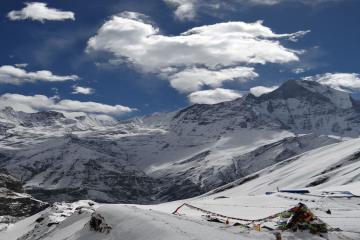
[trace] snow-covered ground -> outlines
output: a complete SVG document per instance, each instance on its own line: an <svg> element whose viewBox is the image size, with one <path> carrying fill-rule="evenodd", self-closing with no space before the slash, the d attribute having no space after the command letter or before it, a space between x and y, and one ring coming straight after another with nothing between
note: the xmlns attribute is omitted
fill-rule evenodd
<svg viewBox="0 0 360 240"><path fill-rule="evenodd" d="M123 239L134 240L157 239L161 240L220 239L257 239L262 240L275 239L273 231L262 228L260 232L254 230L251 223L249 229L241 226L234 226L235 222L246 223L229 219L229 224L209 222L204 219L204 213L187 207L181 207L176 215L171 213L185 202L201 209L228 216L252 220L267 217L291 208L301 201L307 205L312 211L332 228L338 228L343 231L331 231L323 236L313 235L306 231L302 232L295 232L288 231L282 232L283 239L307 239L311 240L330 239L338 240L343 239L360 239L359 223L360 215L360 198L335 198L306 195L278 193L272 195L242 196L223 198L209 196L157 205L124 205L118 204L89 206L86 201L79 202L72 204L62 204L44 211L10 226L7 231L0 232L0 239L11 239L32 240L36 239L53 240L114 240ZM97 232L90 228L91 215L95 213L100 214L105 224L111 227L110 232ZM266 226L273 227L275 223L262 223L262 227ZM325 213L329 208L332 214ZM41 217L45 219L37 223ZM224 195L230 196L225 190ZM52 225L48 223L57 223Z"/></svg>
<svg viewBox="0 0 360 240"><path fill-rule="evenodd" d="M321 189L342 186L342 185L357 186L356 183L360 181L360 138L357 138L319 148L286 160L262 170L244 178L233 182L210 192L209 194L228 188L227 194L236 196L241 195L249 195L262 194L271 191L275 191L279 188L291 188L295 189L304 188ZM357 187L352 187L350 191L355 191ZM247 182L246 179L253 179Z"/></svg>
<svg viewBox="0 0 360 240"><path fill-rule="evenodd" d="M292 208L300 202L306 204L312 212L328 226L329 233L320 235L313 235L306 231L302 232L285 231L281 233L284 239L294 240L299 239L319 240L324 239L338 240L345 239L360 240L360 196L359 165L360 139L355 139L320 148L282 162L258 172L251 176L237 181L199 197L155 205L95 204L84 201L68 204L57 204L53 207L15 224L10 226L7 230L0 233L0 239L12 239L31 240L35 239L58 240L96 240L101 239L108 240L127 239L131 240L160 239L169 240L186 239L275 239L274 231L267 228L276 229L279 219L268 219L268 217ZM111 228L109 231L95 231L90 224L94 215L101 216L102 224ZM224 223L210 222L203 215L218 214L217 217ZM309 193L296 194L282 191L288 189L307 189ZM261 231L255 230L254 224L261 224ZM45 218L40 223L35 221L41 217ZM326 181L318 181L318 178L324 179L326 177ZM245 220L255 220L252 224ZM177 214L172 213L178 208ZM225 225L226 219L230 222ZM236 223L243 224L235 226ZM242 226L246 224L249 228Z"/></svg>

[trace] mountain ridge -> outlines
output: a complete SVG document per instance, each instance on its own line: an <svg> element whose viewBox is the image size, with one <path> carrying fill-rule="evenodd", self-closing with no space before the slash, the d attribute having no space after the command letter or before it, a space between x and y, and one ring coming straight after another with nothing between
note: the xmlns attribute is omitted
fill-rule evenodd
<svg viewBox="0 0 360 240"><path fill-rule="evenodd" d="M138 197L142 195L141 202L166 201L195 196L221 186L265 168L285 159L319 147L338 142L345 138L360 136L360 113L357 107L357 102L348 94L313 82L289 80L272 92L256 97L250 94L236 100L212 105L193 105L176 112L152 115L125 121L97 121L91 116L69 116L53 113L17 114L29 122L24 123L19 121L17 125L9 127L5 124L10 122L6 114L0 112L0 129L3 129L0 151L3 155L0 159L0 166L7 169L16 176L25 178L26 189L42 199L52 201L56 200L48 198L51 194L64 200L77 200L83 196L105 202L139 202L130 197L132 185L136 187L138 194L131 193ZM68 189L59 186L55 179L68 182ZM77 172L73 172L68 166L80 164ZM132 180L118 180L123 176L132 176ZM115 181L108 181L104 178L98 178L102 174ZM50 173L55 174L54 178L48 177ZM110 192L123 192L115 195ZM43 115L45 119L38 118Z"/></svg>

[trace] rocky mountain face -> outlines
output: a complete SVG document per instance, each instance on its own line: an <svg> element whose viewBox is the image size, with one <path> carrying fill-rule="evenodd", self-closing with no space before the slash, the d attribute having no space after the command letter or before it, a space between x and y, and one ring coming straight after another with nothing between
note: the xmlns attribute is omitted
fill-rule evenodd
<svg viewBox="0 0 360 240"><path fill-rule="evenodd" d="M233 101L212 105L194 105L173 113L162 113L126 121L116 121L88 115L77 116L54 112L26 113L7 108L0 111L0 166L25 182L25 190L40 199L50 201L85 199L91 199L101 202L120 202L143 203L172 200L195 196L258 171L288 158L316 148L341 141L345 137L358 137L360 132L360 104L348 94L310 81L288 81L275 91L258 97L248 95Z"/></svg>
<svg viewBox="0 0 360 240"><path fill-rule="evenodd" d="M215 105L194 105L177 113L172 122L172 128L182 128L184 125L193 123L195 128L189 130L192 132L198 132L203 131L210 125L221 122L222 125L219 131L234 130L237 128L254 128L285 129L300 134L307 133L330 134L334 134L338 136L358 136L360 131L359 126L359 121L356 120L359 115L359 102L355 100L347 93L339 91L312 81L295 81L291 80L286 82L280 87L273 92L256 97L250 94L244 97L231 102L226 102Z"/></svg>
<svg viewBox="0 0 360 240"><path fill-rule="evenodd" d="M22 184L19 180L14 177L9 175L7 171L3 169L0 169L0 230L5 227L10 223L16 221L20 218L27 217L37 213L49 206L47 203L37 200L33 198L29 195L25 193L23 189Z"/></svg>
<svg viewBox="0 0 360 240"><path fill-rule="evenodd" d="M7 162L9 171L25 180L26 182L25 188L27 192L41 199L46 199L51 202L60 201L66 201L78 199L91 199L110 202L116 199L119 201L146 202L151 200L152 190L157 181L147 176L126 160L126 156L122 152L114 153L112 149L117 147L115 142L108 141L98 142L94 140L82 139L72 135L67 135L63 137L53 138L46 141L27 148L22 148L22 151L13 151L8 157L9 161Z"/></svg>

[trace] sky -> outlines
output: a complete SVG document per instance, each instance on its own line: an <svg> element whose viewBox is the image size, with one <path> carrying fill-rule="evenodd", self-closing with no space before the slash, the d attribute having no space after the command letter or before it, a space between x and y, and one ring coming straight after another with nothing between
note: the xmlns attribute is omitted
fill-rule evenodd
<svg viewBox="0 0 360 240"><path fill-rule="evenodd" d="M360 23L360 1L354 0L152 0L104 0L100 1L78 0L56 0L36 2L16 0L5 0L0 3L0 52L0 108L10 106L17 110L32 112L48 110L106 115L117 118L125 118L150 114L156 112L170 112L196 103L213 104L238 98L249 92L257 96L272 90L288 79L304 79L318 82L357 95L360 90L359 61Z"/></svg>

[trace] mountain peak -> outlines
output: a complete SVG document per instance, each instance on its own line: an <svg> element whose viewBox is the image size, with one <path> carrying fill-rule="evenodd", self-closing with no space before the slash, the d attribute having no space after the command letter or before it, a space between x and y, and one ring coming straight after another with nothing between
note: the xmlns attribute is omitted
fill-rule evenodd
<svg viewBox="0 0 360 240"><path fill-rule="evenodd" d="M324 103L322 102L331 103L338 108L346 109L353 107L353 101L349 93L337 90L314 81L302 80L289 80L284 82L280 87L272 92L263 95L257 98L264 101L268 100L283 99L285 100L290 99L306 99L312 102L317 103Z"/></svg>

